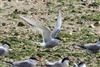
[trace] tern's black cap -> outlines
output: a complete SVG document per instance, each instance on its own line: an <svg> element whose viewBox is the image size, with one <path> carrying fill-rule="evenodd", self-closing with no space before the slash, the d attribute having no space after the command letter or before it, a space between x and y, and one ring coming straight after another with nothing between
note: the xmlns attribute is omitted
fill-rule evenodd
<svg viewBox="0 0 100 67"><path fill-rule="evenodd" d="M8 42L4 41L1 41L2 45L7 44L9 46L11 46Z"/></svg>
<svg viewBox="0 0 100 67"><path fill-rule="evenodd" d="M82 61L82 62L79 63L78 66L85 64L86 63Z"/></svg>
<svg viewBox="0 0 100 67"><path fill-rule="evenodd" d="M62 59L62 63L66 60L70 60L68 59L70 58L66 57Z"/></svg>
<svg viewBox="0 0 100 67"><path fill-rule="evenodd" d="M28 59L37 60L38 62L38 59L32 56Z"/></svg>

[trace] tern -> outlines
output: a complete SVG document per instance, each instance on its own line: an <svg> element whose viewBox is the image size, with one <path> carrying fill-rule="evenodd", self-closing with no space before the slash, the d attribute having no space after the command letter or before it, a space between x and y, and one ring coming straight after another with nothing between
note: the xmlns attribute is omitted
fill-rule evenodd
<svg viewBox="0 0 100 67"><path fill-rule="evenodd" d="M0 56L4 56L8 54L9 52L10 44L6 42L2 42L2 44L0 46Z"/></svg>
<svg viewBox="0 0 100 67"><path fill-rule="evenodd" d="M94 44L90 44L82 45L78 45L79 47L85 49L90 52L95 54L99 52L100 52L100 41L99 41Z"/></svg>
<svg viewBox="0 0 100 67"><path fill-rule="evenodd" d="M10 64L14 67L36 67L37 63L38 65L38 60L36 58L32 57L29 58L29 59L18 61L13 62L5 61L5 62Z"/></svg>
<svg viewBox="0 0 100 67"><path fill-rule="evenodd" d="M69 65L69 58L67 57L64 58L58 61L52 62L47 61L46 66L47 67L68 67Z"/></svg>
<svg viewBox="0 0 100 67"><path fill-rule="evenodd" d="M59 45L60 40L56 38L58 37L57 36L61 29L62 21L61 12L59 9L58 17L57 18L57 22L55 24L54 30L52 32L46 27L42 25L41 25L37 22L33 20L31 20L27 17L25 17L21 15L20 14L20 18L21 18L25 21L30 25L33 27L35 27L39 29L42 33L43 41L44 42L40 43L40 45L47 48L51 48L55 46Z"/></svg>

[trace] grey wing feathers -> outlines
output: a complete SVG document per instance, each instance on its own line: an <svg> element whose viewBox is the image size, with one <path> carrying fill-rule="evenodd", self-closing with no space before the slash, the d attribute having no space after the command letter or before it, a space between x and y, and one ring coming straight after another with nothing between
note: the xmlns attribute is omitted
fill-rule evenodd
<svg viewBox="0 0 100 67"><path fill-rule="evenodd" d="M18 67L33 67L33 65L26 62L23 62L19 64Z"/></svg>
<svg viewBox="0 0 100 67"><path fill-rule="evenodd" d="M87 49L91 51L93 53L98 53L100 49L100 47L99 47L96 45L91 45L89 46L85 46L86 48Z"/></svg>
<svg viewBox="0 0 100 67"><path fill-rule="evenodd" d="M29 25L37 27L38 26L37 22L33 21L35 20L31 20L27 17L23 17L25 16L20 15L20 18L27 22Z"/></svg>
<svg viewBox="0 0 100 67"><path fill-rule="evenodd" d="M57 36L60 31L60 30L62 23L61 11L59 9L59 12L56 23L54 29L52 33L52 37L57 37Z"/></svg>
<svg viewBox="0 0 100 67"><path fill-rule="evenodd" d="M0 49L0 56L4 55L5 54L5 50L4 49Z"/></svg>
<svg viewBox="0 0 100 67"><path fill-rule="evenodd" d="M50 34L51 36L51 33L49 29L41 25L33 20L31 20L27 17L21 16L20 14L20 17L24 20L30 25L33 27L35 27L40 28L38 29L42 32L43 40L44 41L46 41L50 39L51 38Z"/></svg>
<svg viewBox="0 0 100 67"><path fill-rule="evenodd" d="M55 25L55 29L60 29L62 24L62 22L61 11L59 9L59 15L58 13L57 21Z"/></svg>
<svg viewBox="0 0 100 67"><path fill-rule="evenodd" d="M53 64L55 65L49 65L49 64L45 66L48 67L62 67L62 64L58 63Z"/></svg>
<svg viewBox="0 0 100 67"><path fill-rule="evenodd" d="M46 63L46 67L53 67L53 65L47 65Z"/></svg>
<svg viewBox="0 0 100 67"><path fill-rule="evenodd" d="M97 41L96 45L99 47L100 47L100 41Z"/></svg>
<svg viewBox="0 0 100 67"><path fill-rule="evenodd" d="M43 26L40 28L42 28L42 32L43 40L46 42L51 39L51 33L49 29Z"/></svg>

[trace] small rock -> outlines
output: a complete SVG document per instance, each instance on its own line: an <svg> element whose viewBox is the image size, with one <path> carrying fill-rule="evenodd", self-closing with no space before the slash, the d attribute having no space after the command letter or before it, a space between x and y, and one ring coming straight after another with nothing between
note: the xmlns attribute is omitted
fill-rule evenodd
<svg viewBox="0 0 100 67"><path fill-rule="evenodd" d="M6 23L2 23L2 26L6 26Z"/></svg>
<svg viewBox="0 0 100 67"><path fill-rule="evenodd" d="M84 22L82 21L78 21L75 23L80 24L84 24Z"/></svg>
<svg viewBox="0 0 100 67"><path fill-rule="evenodd" d="M19 21L18 26L22 27L20 26L26 26L21 22L20 23Z"/></svg>
<svg viewBox="0 0 100 67"><path fill-rule="evenodd" d="M8 0L8 2L11 2L11 0Z"/></svg>

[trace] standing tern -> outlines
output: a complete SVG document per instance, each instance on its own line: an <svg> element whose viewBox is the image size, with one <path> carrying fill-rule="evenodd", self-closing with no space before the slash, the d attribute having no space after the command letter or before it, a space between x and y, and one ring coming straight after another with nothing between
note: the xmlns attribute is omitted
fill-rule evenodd
<svg viewBox="0 0 100 67"><path fill-rule="evenodd" d="M70 58L66 57L61 60L55 62L51 62L47 61L46 66L47 67L68 67L69 65L69 59Z"/></svg>
<svg viewBox="0 0 100 67"><path fill-rule="evenodd" d="M10 64L14 67L36 67L36 66L38 62L39 61L35 58L33 57L29 57L31 58L25 60L12 62L6 61L5 62Z"/></svg>
<svg viewBox="0 0 100 67"><path fill-rule="evenodd" d="M59 11L56 24L55 25L54 30L52 32L46 27L42 25L41 25L37 22L33 20L31 20L27 17L25 17L21 15L20 14L20 18L21 18L25 21L30 25L33 27L35 27L39 29L42 33L43 41L44 42L40 43L40 45L47 48L51 48L60 44L59 43L60 40L56 38L61 29L62 21L61 13L60 10Z"/></svg>
<svg viewBox="0 0 100 67"><path fill-rule="evenodd" d="M10 44L6 42L2 42L2 44L0 46L0 56L4 56L8 54L9 50Z"/></svg>
<svg viewBox="0 0 100 67"><path fill-rule="evenodd" d="M87 50L88 52L96 54L96 53L100 52L100 42L96 42L98 43L92 44L80 45L78 45L79 47Z"/></svg>

